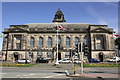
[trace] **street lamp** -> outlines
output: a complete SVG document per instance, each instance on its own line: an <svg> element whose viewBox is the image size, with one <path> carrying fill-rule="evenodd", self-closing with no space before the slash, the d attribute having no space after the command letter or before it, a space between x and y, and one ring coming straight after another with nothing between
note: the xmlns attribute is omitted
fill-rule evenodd
<svg viewBox="0 0 120 80"><path fill-rule="evenodd" d="M59 64L58 59L58 42L57 45L56 57L55 65L58 65Z"/></svg>

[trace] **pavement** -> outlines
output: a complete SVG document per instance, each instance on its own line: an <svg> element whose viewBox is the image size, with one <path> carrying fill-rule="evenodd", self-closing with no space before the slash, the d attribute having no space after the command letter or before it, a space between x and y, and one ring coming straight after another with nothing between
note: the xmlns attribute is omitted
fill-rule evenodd
<svg viewBox="0 0 120 80"><path fill-rule="evenodd" d="M71 74L66 76L73 77L80 77L93 78L99 78L97 77L106 78L119 78L120 75L116 74L112 74L104 73L105 74L101 73L95 73L97 74L89 73L85 73L81 74Z"/></svg>

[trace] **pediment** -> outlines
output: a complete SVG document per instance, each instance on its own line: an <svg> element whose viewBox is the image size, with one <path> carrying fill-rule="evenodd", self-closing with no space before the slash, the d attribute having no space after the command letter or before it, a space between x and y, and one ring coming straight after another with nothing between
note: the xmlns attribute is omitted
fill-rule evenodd
<svg viewBox="0 0 120 80"><path fill-rule="evenodd" d="M91 32L110 32L110 31L104 28L99 28L91 30Z"/></svg>

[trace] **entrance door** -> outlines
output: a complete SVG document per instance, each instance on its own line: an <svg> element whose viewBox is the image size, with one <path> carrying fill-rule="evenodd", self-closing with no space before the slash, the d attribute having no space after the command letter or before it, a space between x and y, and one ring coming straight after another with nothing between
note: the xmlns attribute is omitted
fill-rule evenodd
<svg viewBox="0 0 120 80"><path fill-rule="evenodd" d="M103 62L103 58L104 54L103 53L99 53L99 58L101 62Z"/></svg>
<svg viewBox="0 0 120 80"><path fill-rule="evenodd" d="M14 53L14 59L15 61L18 60L18 53Z"/></svg>
<svg viewBox="0 0 120 80"><path fill-rule="evenodd" d="M58 53L58 60L61 60L61 53Z"/></svg>

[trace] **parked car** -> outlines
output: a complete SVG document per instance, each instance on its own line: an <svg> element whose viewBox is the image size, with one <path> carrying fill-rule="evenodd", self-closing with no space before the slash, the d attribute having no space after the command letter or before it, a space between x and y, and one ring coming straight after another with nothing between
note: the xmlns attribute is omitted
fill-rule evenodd
<svg viewBox="0 0 120 80"><path fill-rule="evenodd" d="M81 60L75 60L74 63L81 63Z"/></svg>
<svg viewBox="0 0 120 80"><path fill-rule="evenodd" d="M95 58L91 58L89 61L93 63L99 63L101 61Z"/></svg>
<svg viewBox="0 0 120 80"><path fill-rule="evenodd" d="M63 59L64 60L60 60L57 62L62 63L72 63L72 61L71 60Z"/></svg>
<svg viewBox="0 0 120 80"><path fill-rule="evenodd" d="M19 63L30 63L30 60L26 59L20 59L15 62Z"/></svg>
<svg viewBox="0 0 120 80"><path fill-rule="evenodd" d="M115 61L120 62L120 57L114 57L111 59L106 59L107 62L117 62Z"/></svg>
<svg viewBox="0 0 120 80"><path fill-rule="evenodd" d="M37 58L36 63L48 63L49 61L45 59L41 58Z"/></svg>

